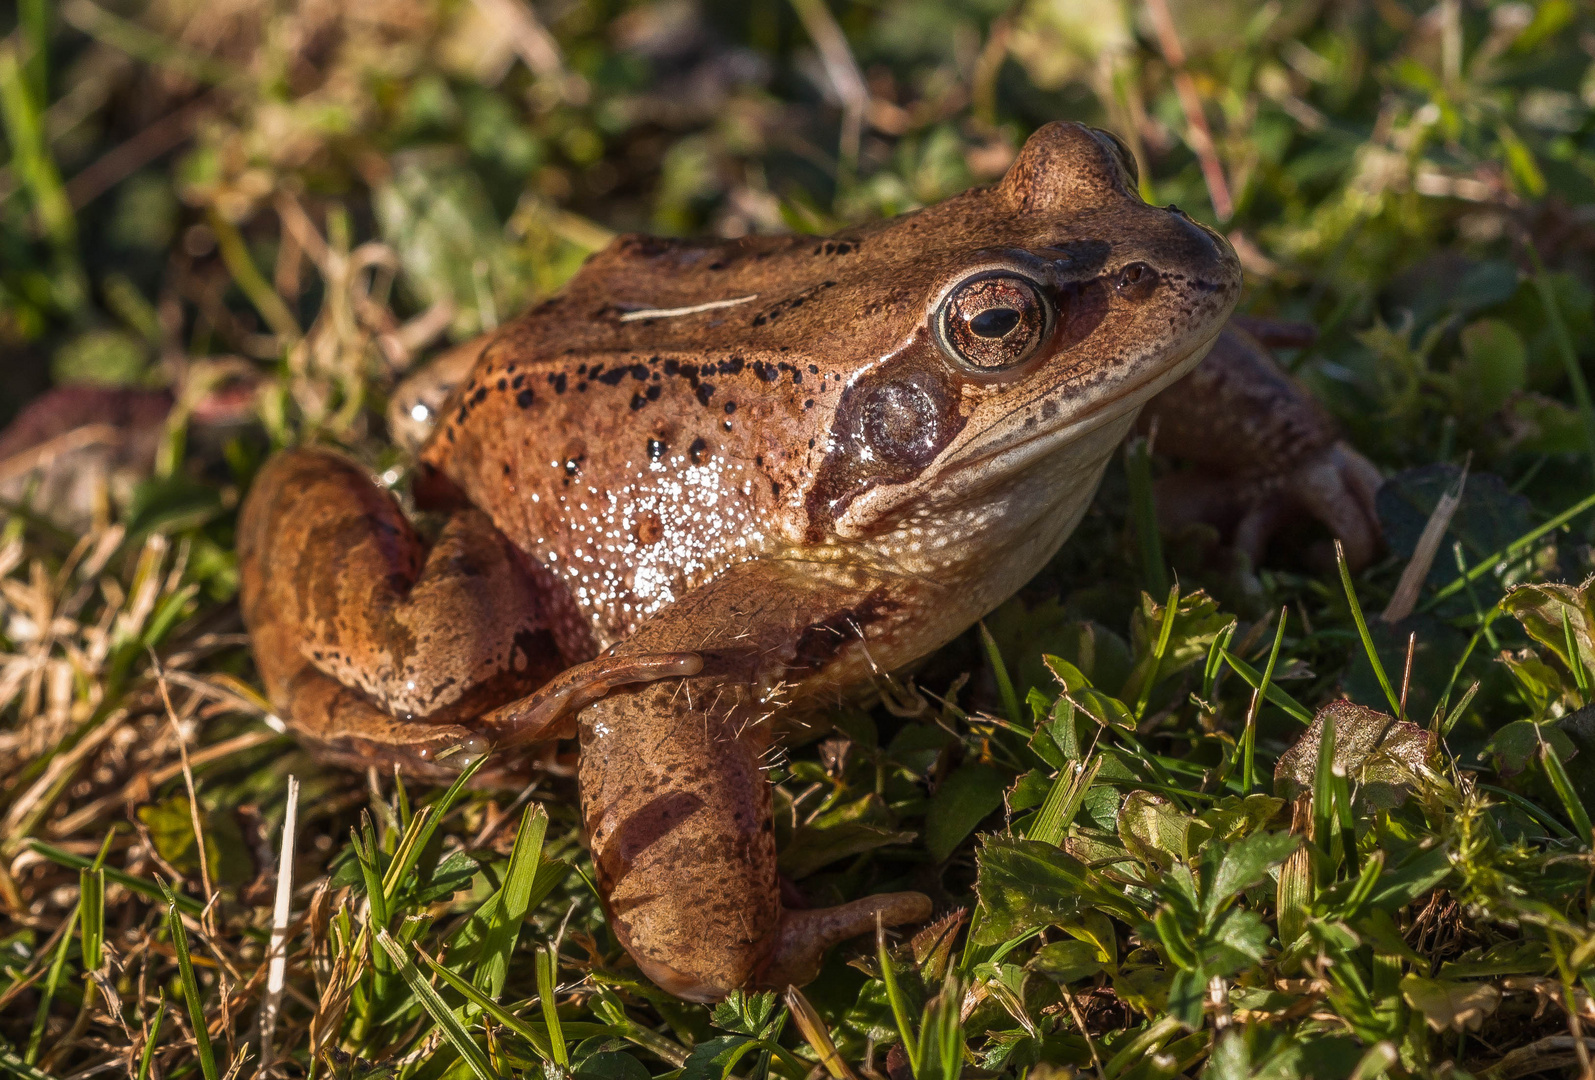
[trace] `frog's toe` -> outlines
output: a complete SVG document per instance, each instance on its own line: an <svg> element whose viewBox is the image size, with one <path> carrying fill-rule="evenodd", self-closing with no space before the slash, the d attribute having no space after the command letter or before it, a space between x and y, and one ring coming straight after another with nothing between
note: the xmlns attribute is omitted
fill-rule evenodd
<svg viewBox="0 0 1595 1080"><path fill-rule="evenodd" d="M878 925L892 926L926 921L933 911L930 897L918 892L899 892L873 895L836 907L784 911L776 945L755 980L758 985L775 988L806 984L817 976L827 951L838 943L871 931Z"/></svg>
<svg viewBox="0 0 1595 1080"><path fill-rule="evenodd" d="M1375 466L1342 440L1297 470L1287 492L1301 507L1329 529L1343 546L1348 564L1355 570L1372 561L1382 541L1375 500L1382 478Z"/></svg>
<svg viewBox="0 0 1595 1080"><path fill-rule="evenodd" d="M508 747L573 736L575 713L620 687L664 679L689 677L702 671L703 658L696 652L671 652L667 653L622 653L602 656L566 669L532 694L491 711L477 719L477 727L492 736L499 747Z"/></svg>
<svg viewBox="0 0 1595 1080"><path fill-rule="evenodd" d="M1236 549L1246 554L1254 566L1261 563L1275 534L1290 523L1308 517L1322 524L1342 545L1349 565L1355 570L1372 561L1383 542L1374 500L1383 479L1374 465L1341 440L1279 472L1239 477L1198 470L1175 473L1162 479L1156 488L1160 525L1170 533L1195 522L1216 526Z"/></svg>

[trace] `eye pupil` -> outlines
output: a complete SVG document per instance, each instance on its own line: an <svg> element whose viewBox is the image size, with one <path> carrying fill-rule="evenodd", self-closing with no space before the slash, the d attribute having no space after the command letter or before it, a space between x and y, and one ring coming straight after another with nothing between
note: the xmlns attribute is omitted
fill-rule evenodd
<svg viewBox="0 0 1595 1080"><path fill-rule="evenodd" d="M1021 312L1011 308L992 308L975 315L969 322L969 327L973 333L983 338L1000 338L1005 336L1017 326L1021 318Z"/></svg>

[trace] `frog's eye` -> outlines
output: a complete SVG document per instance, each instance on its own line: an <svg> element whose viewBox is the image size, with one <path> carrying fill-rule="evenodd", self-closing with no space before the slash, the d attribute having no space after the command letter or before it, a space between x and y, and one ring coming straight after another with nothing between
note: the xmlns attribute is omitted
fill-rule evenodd
<svg viewBox="0 0 1595 1080"><path fill-rule="evenodd" d="M963 281L946 296L937 315L937 331L941 346L950 357L972 367L988 370L1009 367L1032 357L1044 341L1053 321L1052 306L1039 286L1027 278L1008 272L988 272Z"/></svg>

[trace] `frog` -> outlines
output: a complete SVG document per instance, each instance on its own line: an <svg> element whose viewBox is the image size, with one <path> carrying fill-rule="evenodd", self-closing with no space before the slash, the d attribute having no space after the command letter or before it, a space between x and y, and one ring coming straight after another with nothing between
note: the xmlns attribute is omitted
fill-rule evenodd
<svg viewBox="0 0 1595 1080"><path fill-rule="evenodd" d="M1051 559L1086 511L1106 467L1148 401L1176 387L1221 337L1242 290L1241 266L1225 237L1176 208L1143 202L1132 156L1117 136L1077 123L1051 122L1030 135L999 182L897 217L820 236L665 239L625 234L591 257L557 294L431 364L393 396L392 432L415 446L413 505L444 524L427 538L371 472L336 449L310 446L279 452L257 474L239 515L240 606L266 693L291 730L326 761L443 782L484 756L507 761L574 738L581 815L608 926L645 977L683 1000L714 1002L741 988L798 986L815 977L829 948L859 934L928 920L933 902L919 891L879 893L826 909L801 907L778 873L770 768L793 733L821 729L826 713L949 642L1019 589Z"/></svg>

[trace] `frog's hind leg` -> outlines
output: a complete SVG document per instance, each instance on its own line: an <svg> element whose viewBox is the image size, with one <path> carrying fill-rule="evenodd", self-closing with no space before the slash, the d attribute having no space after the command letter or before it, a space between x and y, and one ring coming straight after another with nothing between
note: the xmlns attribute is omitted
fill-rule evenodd
<svg viewBox="0 0 1595 1080"><path fill-rule="evenodd" d="M276 456L261 470L240 515L241 605L268 694L298 732L363 761L437 762L450 746L462 751L447 760L457 768L487 747L470 723L477 715L529 694L579 658L583 634L552 600L551 578L514 548L482 512L467 508L453 514L429 550L393 498L347 457L325 449L300 449Z"/></svg>

